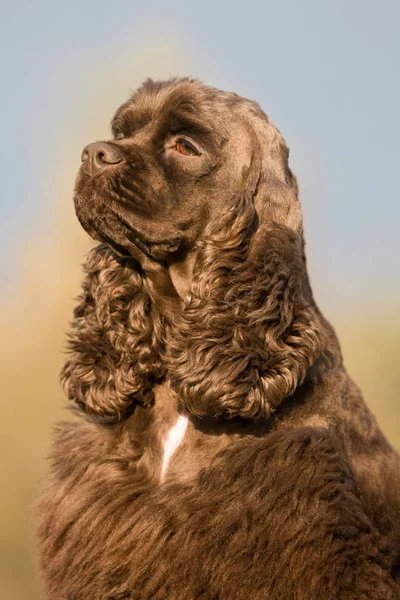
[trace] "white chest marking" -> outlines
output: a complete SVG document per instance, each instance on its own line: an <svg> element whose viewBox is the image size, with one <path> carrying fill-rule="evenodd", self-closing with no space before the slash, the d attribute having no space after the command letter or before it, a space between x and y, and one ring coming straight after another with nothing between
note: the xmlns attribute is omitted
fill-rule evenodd
<svg viewBox="0 0 400 600"><path fill-rule="evenodd" d="M161 473L161 481L163 481L165 477L171 457L178 447L182 441L187 427L188 421L188 417L186 416L180 415L175 424L169 431L163 445L163 459Z"/></svg>

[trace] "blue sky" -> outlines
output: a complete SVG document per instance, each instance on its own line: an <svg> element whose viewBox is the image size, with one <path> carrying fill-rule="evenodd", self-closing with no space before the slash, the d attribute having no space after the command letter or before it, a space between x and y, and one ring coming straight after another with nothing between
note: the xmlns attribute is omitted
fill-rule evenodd
<svg viewBox="0 0 400 600"><path fill-rule="evenodd" d="M104 128L98 135L102 137L112 112L144 76L193 75L214 86L257 99L284 135L291 150L291 164L298 177L304 212L309 261L314 286L328 308L336 303L398 303L400 292L399 269L400 179L399 174L400 104L399 60L400 56L400 3L396 0L367 1L355 0L306 0L229 2L204 0L200 2L118 1L20 2L16 0L0 6L0 58L3 87L0 102L2 121L1 168L2 195L0 215L2 227L0 276L5 286L14 267L15 251L31 233L51 227L48 185L57 192L57 182L50 174L62 171L64 146L76 157L76 170L83 141L82 122L90 120L88 99L98 98L100 114L104 110ZM107 88L115 88L112 107L108 105Z"/></svg>

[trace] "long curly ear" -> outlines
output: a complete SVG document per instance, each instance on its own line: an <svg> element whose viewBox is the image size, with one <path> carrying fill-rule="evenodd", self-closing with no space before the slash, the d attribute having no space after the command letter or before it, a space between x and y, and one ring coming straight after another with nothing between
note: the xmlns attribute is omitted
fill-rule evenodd
<svg viewBox="0 0 400 600"><path fill-rule="evenodd" d="M259 180L256 193L250 190L237 199L219 220L208 229L195 267L191 292L185 304L180 330L171 342L170 379L184 406L192 413L201 416L238 416L255 419L266 417L305 380L313 365L331 365L341 358L333 331L320 314L313 300L306 269L300 210L297 198L297 184L290 173L284 181L272 172Z"/></svg>
<svg viewBox="0 0 400 600"><path fill-rule="evenodd" d="M68 343L69 359L62 370L61 379L68 398L74 401L89 414L105 420L116 420L131 410L134 402L151 403L153 399L152 386L164 376L164 369L161 358L165 337L164 324L156 308L152 305L142 277L135 262L131 259L119 257L109 246L103 244L90 251L84 268L86 275L81 296L75 309Z"/></svg>

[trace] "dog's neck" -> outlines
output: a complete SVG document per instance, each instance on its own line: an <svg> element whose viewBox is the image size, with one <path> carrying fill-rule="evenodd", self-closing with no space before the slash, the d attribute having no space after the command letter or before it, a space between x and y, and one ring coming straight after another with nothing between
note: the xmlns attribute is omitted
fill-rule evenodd
<svg viewBox="0 0 400 600"><path fill-rule="evenodd" d="M178 260L174 260L163 264L148 261L141 264L154 302L162 311L170 314L180 312L182 301L187 295L190 289L192 280L194 266L197 252L195 250L179 257Z"/></svg>

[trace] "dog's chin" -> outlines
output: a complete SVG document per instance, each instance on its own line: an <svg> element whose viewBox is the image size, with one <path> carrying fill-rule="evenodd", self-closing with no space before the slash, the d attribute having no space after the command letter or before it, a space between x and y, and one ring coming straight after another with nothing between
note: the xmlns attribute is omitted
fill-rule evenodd
<svg viewBox="0 0 400 600"><path fill-rule="evenodd" d="M132 258L142 263L150 261L161 263L172 261L175 255L179 254L183 247L182 238L178 236L174 238L163 240L150 240L144 237L136 230L124 227L124 232L119 227L117 232L108 227L106 232L103 227L98 228L83 226L87 232L94 240L106 243L120 256L126 258Z"/></svg>
<svg viewBox="0 0 400 600"><path fill-rule="evenodd" d="M172 255L178 252L180 249L182 241L179 236L170 239L160 240L150 240L143 237L139 232L132 229L132 230L127 233L127 240L135 247L142 251L149 258L159 261L165 261Z"/></svg>
<svg viewBox="0 0 400 600"><path fill-rule="evenodd" d="M132 214L128 214L100 196L88 195L76 192L74 198L76 214L83 228L95 240L107 243L120 255L126 257L132 257L138 260L143 260L161 262L169 261L184 245L184 234L177 228L165 229L164 233L159 229L152 234L152 225L150 220L144 222L142 228L138 218L132 223L133 218Z"/></svg>

